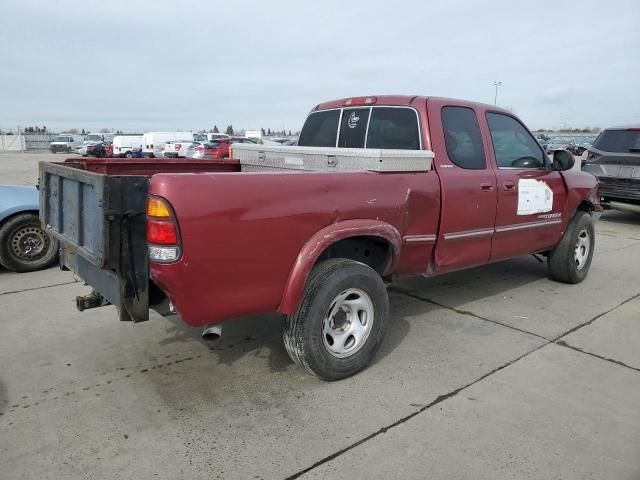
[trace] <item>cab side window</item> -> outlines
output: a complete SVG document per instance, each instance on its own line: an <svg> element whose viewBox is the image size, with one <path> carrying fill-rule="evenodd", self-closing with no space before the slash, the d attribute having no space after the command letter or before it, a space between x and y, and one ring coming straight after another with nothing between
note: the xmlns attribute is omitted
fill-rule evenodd
<svg viewBox="0 0 640 480"><path fill-rule="evenodd" d="M507 115L491 112L487 114L487 119L490 131L495 155L498 168L528 168L537 169L545 167L544 153L536 141L521 123Z"/></svg>
<svg viewBox="0 0 640 480"><path fill-rule="evenodd" d="M456 165L465 169L486 169L486 162L482 139L478 122L475 112L471 109L466 107L443 107L441 113L446 145L447 154L450 160Z"/></svg>

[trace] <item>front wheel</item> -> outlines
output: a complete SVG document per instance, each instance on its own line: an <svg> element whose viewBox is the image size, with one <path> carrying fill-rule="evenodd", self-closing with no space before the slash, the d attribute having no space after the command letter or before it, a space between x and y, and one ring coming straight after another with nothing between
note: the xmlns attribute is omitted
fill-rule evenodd
<svg viewBox="0 0 640 480"><path fill-rule="evenodd" d="M39 219L37 214L23 213L10 218L0 228L0 264L9 270L17 272L28 272L43 269L54 264L58 256L58 242L41 228Z"/></svg>
<svg viewBox="0 0 640 480"><path fill-rule="evenodd" d="M591 215L586 212L578 212L570 224L562 239L550 253L548 257L548 264L549 274L552 279L565 283L573 284L580 283L587 276L591 263L595 245L595 232Z"/></svg>
<svg viewBox="0 0 640 480"><path fill-rule="evenodd" d="M284 343L290 358L310 373L325 380L336 380L348 377L363 369L371 360L382 342L389 308L387 291L381 278L371 267L356 261L345 259L331 259L319 263L311 272L297 313L287 317L284 334Z"/></svg>

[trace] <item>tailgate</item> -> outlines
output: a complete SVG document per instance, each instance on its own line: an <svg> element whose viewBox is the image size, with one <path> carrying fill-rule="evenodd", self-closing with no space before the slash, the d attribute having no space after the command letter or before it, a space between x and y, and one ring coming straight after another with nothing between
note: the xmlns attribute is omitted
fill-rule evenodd
<svg viewBox="0 0 640 480"><path fill-rule="evenodd" d="M40 161L40 214L43 227L60 242L60 266L71 270L119 310L120 320L141 321L148 320L148 262L146 238L146 202L148 186L148 177L140 175L107 175L88 171L68 165Z"/></svg>

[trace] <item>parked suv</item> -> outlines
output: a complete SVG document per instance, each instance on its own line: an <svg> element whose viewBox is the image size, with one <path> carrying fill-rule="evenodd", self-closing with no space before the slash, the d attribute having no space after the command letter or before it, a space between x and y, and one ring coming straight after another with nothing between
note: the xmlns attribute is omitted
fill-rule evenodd
<svg viewBox="0 0 640 480"><path fill-rule="evenodd" d="M600 192L604 207L640 213L640 126L635 127L615 128L605 129L588 149L583 163L582 170L592 174L598 178L600 185Z"/></svg>

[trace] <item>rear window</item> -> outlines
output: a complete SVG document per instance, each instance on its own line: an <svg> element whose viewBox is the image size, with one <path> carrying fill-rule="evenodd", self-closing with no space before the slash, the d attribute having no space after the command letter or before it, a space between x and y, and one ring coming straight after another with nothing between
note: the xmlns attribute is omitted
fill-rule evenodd
<svg viewBox="0 0 640 480"><path fill-rule="evenodd" d="M599 135L593 144L593 147L602 151L618 153L624 153L640 151L640 129L636 130L605 130Z"/></svg>
<svg viewBox="0 0 640 480"><path fill-rule="evenodd" d="M330 147L335 147L340 110L326 110L310 114L305 123L300 135L298 145L303 146Z"/></svg>
<svg viewBox="0 0 640 480"><path fill-rule="evenodd" d="M321 111L311 113L306 121L299 138L298 146L336 147L336 137L339 131L338 147L349 148L368 148L417 150L421 148L420 142L418 118L416 113L412 108L375 106L371 108L349 108ZM340 111L343 115L340 121Z"/></svg>
<svg viewBox="0 0 640 480"><path fill-rule="evenodd" d="M207 143L207 147L205 148L216 148L220 146L220 142L216 141L212 141Z"/></svg>
<svg viewBox="0 0 640 480"><path fill-rule="evenodd" d="M420 146L417 115L413 109L405 108L381 107L375 107L372 111L367 138L366 148L396 149L419 150Z"/></svg>

